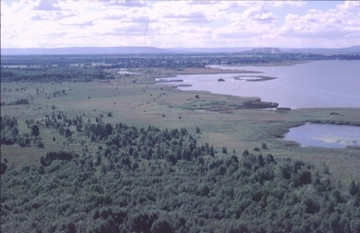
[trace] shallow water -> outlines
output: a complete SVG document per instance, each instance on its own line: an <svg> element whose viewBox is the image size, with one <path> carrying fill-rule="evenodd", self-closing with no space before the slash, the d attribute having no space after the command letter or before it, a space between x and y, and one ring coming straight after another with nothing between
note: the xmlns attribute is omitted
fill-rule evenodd
<svg viewBox="0 0 360 233"><path fill-rule="evenodd" d="M256 74L224 74L202 75L180 75L166 80L183 80L183 82L173 82L168 84L174 85L183 84L190 84L193 86L181 87L177 87L182 90L202 90L214 93L248 97L260 97L263 101L278 102L280 107L301 108L328 107L360 107L360 61L316 61L307 63L288 66L268 66L264 67L254 66L229 67L223 66L211 66L218 68L236 70L249 70L263 72ZM256 76L265 76L276 77L276 79L264 81L257 81L235 80L234 77L246 75L250 79L256 79ZM225 79L225 82L218 82L219 78Z"/></svg>
<svg viewBox="0 0 360 233"><path fill-rule="evenodd" d="M360 146L360 127L356 126L335 125L325 124L318 124L306 123L305 125L297 127L291 128L285 136L285 140L295 141L306 147L309 146L323 147L344 148L348 145Z"/></svg>

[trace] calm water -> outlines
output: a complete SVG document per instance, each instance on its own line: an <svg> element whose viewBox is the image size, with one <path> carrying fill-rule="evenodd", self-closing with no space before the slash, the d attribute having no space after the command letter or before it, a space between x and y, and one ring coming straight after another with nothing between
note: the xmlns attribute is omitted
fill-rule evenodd
<svg viewBox="0 0 360 233"><path fill-rule="evenodd" d="M279 107L302 108L327 107L360 107L360 61L316 61L303 64L299 64L291 66L277 66L269 67L247 66L235 67L215 66L223 69L259 71L263 73L257 74L248 74L249 78L253 78L257 75L276 77L276 79L265 81L254 81L236 80L232 77L238 76L234 74L196 75L179 75L176 77L166 79L168 80L182 80L185 82L177 83L171 83L172 85L185 84L193 85L189 87L178 87L182 90L200 90L209 91L213 93L234 95L248 97L259 97L264 101L279 102ZM224 78L224 82L216 81L220 78Z"/></svg>
<svg viewBox="0 0 360 233"><path fill-rule="evenodd" d="M331 147L339 148L343 148L349 145L355 145L360 146L360 127L355 126L351 126L322 124L314 124L308 123L302 126L291 128L285 136L285 140L289 140L298 142L303 146Z"/></svg>

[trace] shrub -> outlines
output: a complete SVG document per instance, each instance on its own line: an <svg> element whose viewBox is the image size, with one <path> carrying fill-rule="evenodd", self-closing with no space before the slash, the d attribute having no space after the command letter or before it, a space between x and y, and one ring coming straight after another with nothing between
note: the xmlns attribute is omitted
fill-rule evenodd
<svg viewBox="0 0 360 233"><path fill-rule="evenodd" d="M18 141L19 146L23 147L27 147L26 146L25 140L21 137L19 138L17 138L17 143Z"/></svg>
<svg viewBox="0 0 360 233"><path fill-rule="evenodd" d="M37 140L37 147L40 148L44 148L44 142L43 144L42 140Z"/></svg>
<svg viewBox="0 0 360 233"><path fill-rule="evenodd" d="M65 137L69 137L72 136L72 131L71 133L70 129L67 128L65 131Z"/></svg>
<svg viewBox="0 0 360 233"><path fill-rule="evenodd" d="M152 225L151 230L150 228L151 233L170 233L174 232L169 223L165 220L161 219L156 219Z"/></svg>
<svg viewBox="0 0 360 233"><path fill-rule="evenodd" d="M207 196L210 192L210 188L205 184L201 184L203 185L200 185L196 192L197 195L202 196Z"/></svg>
<svg viewBox="0 0 360 233"><path fill-rule="evenodd" d="M25 140L24 140L26 145L28 146L29 145L31 141L30 138L26 137Z"/></svg>
<svg viewBox="0 0 360 233"><path fill-rule="evenodd" d="M354 196L357 194L359 194L359 190L360 192L358 185L357 186L353 180L350 185L349 190L351 195Z"/></svg>
<svg viewBox="0 0 360 233"><path fill-rule="evenodd" d="M67 161L71 160L75 157L78 157L78 155L73 153L74 152L58 151L56 152L52 151L48 151L44 159L43 155L40 159L40 163L45 166L47 166L51 164L54 160L67 160Z"/></svg>
<svg viewBox="0 0 360 233"><path fill-rule="evenodd" d="M241 154L244 156L248 156L249 155L249 151L247 149Z"/></svg>
<svg viewBox="0 0 360 233"><path fill-rule="evenodd" d="M0 166L0 174L4 174L6 171L8 167L7 166L5 163L1 163Z"/></svg>
<svg viewBox="0 0 360 233"><path fill-rule="evenodd" d="M31 128L31 135L35 136L35 137L39 136L40 133L39 128L35 123Z"/></svg>
<svg viewBox="0 0 360 233"><path fill-rule="evenodd" d="M268 149L268 148L266 143L262 143L262 149Z"/></svg>
<svg viewBox="0 0 360 233"><path fill-rule="evenodd" d="M200 127L196 127L196 133L200 134L199 133L201 132L199 128Z"/></svg>

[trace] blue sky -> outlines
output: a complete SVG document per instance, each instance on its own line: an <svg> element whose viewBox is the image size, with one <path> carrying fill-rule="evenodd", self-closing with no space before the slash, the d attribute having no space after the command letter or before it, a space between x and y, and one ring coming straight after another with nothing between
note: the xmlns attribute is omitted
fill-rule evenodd
<svg viewBox="0 0 360 233"><path fill-rule="evenodd" d="M184 1L88 0L1 0L1 48L61 47L116 46L151 46L164 48L173 47L289 47L295 48L312 47L339 48L360 45L360 1L354 1L210 1L206 0Z"/></svg>

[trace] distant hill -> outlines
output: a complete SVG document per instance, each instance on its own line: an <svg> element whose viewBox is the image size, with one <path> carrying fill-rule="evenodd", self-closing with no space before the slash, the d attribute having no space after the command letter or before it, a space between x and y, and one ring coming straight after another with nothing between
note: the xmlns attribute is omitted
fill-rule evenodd
<svg viewBox="0 0 360 233"><path fill-rule="evenodd" d="M176 53L182 54L201 53L237 53L252 49L248 47L246 48L180 48L182 47L174 48L161 48L141 46L130 46L128 47L77 47L55 48L1 48L1 54L4 55L79 55L102 54L153 54Z"/></svg>
<svg viewBox="0 0 360 233"><path fill-rule="evenodd" d="M276 48L255 48L247 52L254 53L258 53L273 54L278 54L282 53L280 49Z"/></svg>
<svg viewBox="0 0 360 233"><path fill-rule="evenodd" d="M180 48L167 48L167 50L172 51L178 53L236 53L243 52L247 50L252 49L252 47L229 47L211 48L184 48L178 47Z"/></svg>
<svg viewBox="0 0 360 233"><path fill-rule="evenodd" d="M360 53L360 45L355 46L343 48L295 48L297 49L291 48L281 49L285 52L294 53L320 53L324 54L339 53Z"/></svg>
<svg viewBox="0 0 360 233"><path fill-rule="evenodd" d="M166 53L170 52L167 50L154 47L137 46L135 47L78 47L56 48L1 48L1 54L4 55L79 55L100 54L151 54Z"/></svg>
<svg viewBox="0 0 360 233"><path fill-rule="evenodd" d="M352 46L353 47L332 49L324 48L277 48L265 47L261 48L247 47L231 47L209 48L183 48L179 47L171 48L160 48L144 46L109 47L77 47L55 48L1 48L1 55L80 55L103 54L115 55L116 54L165 54L174 53L181 54L202 53L206 54L213 53L227 53L231 54L238 53L258 53L279 54L283 52L286 53L322 53L320 54L329 53L327 54L336 53L360 53L360 45Z"/></svg>

